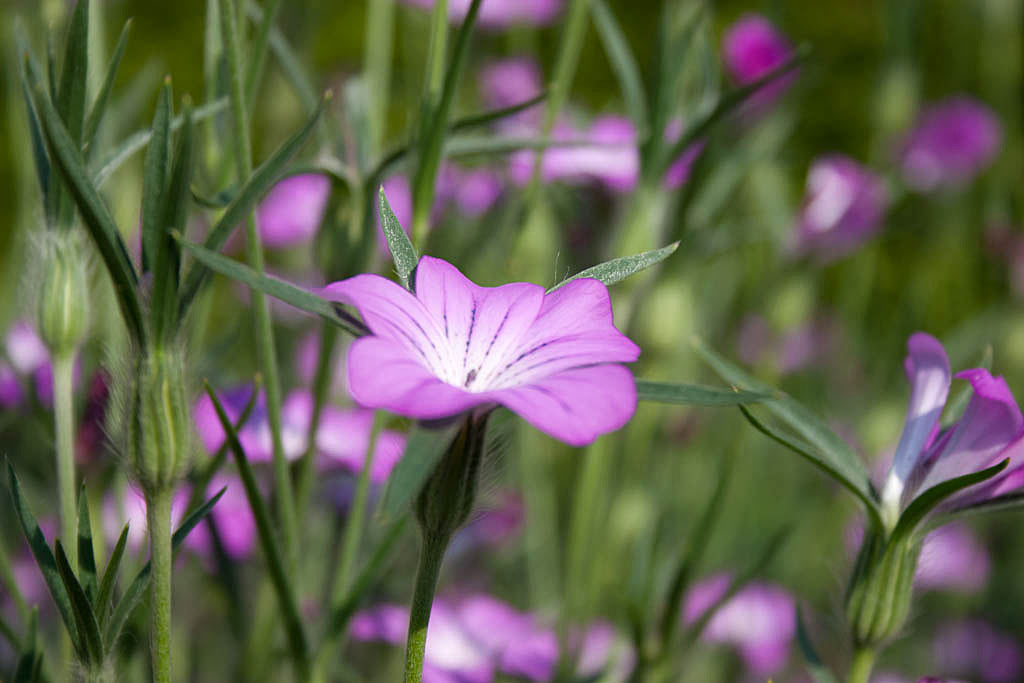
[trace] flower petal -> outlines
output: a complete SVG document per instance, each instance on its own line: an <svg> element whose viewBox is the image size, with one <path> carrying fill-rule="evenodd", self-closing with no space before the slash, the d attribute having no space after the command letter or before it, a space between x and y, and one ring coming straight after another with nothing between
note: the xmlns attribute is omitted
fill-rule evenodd
<svg viewBox="0 0 1024 683"><path fill-rule="evenodd" d="M904 363L905 369L911 388L906 420L883 491L883 499L894 504L899 502L912 471L920 464L922 451L934 433L947 398L951 379L948 358L940 342L930 335L923 333L915 333L908 339L908 355Z"/></svg>
<svg viewBox="0 0 1024 683"><path fill-rule="evenodd" d="M369 408L382 408L401 415L418 419L436 419L455 415L477 405L488 402L486 394L474 394L445 383L424 366L416 355L400 342L388 338L370 336L358 339L350 346L347 365L349 391L356 403Z"/></svg>
<svg viewBox="0 0 1024 683"><path fill-rule="evenodd" d="M489 393L491 397L518 414L540 430L572 446L586 446L601 435L621 428L634 414L637 404L635 385L632 373L622 365L608 364L569 369L541 379L528 385L511 388Z"/></svg>

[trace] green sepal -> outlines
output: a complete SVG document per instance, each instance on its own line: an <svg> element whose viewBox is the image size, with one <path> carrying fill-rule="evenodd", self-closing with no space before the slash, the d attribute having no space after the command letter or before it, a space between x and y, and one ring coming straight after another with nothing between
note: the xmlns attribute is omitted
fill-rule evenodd
<svg viewBox="0 0 1024 683"><path fill-rule="evenodd" d="M400 282L407 290L412 290L412 275L415 270L419 260L415 249L407 234L395 215L385 195L384 187L379 187L379 208L381 223L388 247L393 259Z"/></svg>
<svg viewBox="0 0 1024 683"><path fill-rule="evenodd" d="M641 253L630 256L617 258L586 269L565 279L549 289L548 294L575 280L582 278L591 278L599 280L607 286L611 286L668 258L678 249L679 242L677 241L662 248Z"/></svg>

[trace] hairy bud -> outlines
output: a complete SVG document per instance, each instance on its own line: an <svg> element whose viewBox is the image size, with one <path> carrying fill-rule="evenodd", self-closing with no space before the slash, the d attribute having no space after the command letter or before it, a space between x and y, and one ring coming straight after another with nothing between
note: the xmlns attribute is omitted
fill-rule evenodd
<svg viewBox="0 0 1024 683"><path fill-rule="evenodd" d="M48 231L38 249L38 261L36 268L37 286L35 296L37 329L43 341L54 356L70 354L83 341L88 331L89 305L87 262L82 244L77 232L65 231Z"/></svg>
<svg viewBox="0 0 1024 683"><path fill-rule="evenodd" d="M859 552L846 601L847 618L856 645L872 647L896 634L903 626L908 616L915 570L920 551L920 542L912 536L894 540L885 538L881 533L869 531Z"/></svg>

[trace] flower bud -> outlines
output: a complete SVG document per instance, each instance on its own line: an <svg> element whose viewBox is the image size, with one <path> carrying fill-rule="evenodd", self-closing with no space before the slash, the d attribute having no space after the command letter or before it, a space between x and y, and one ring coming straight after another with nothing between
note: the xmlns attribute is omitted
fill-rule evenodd
<svg viewBox="0 0 1024 683"><path fill-rule="evenodd" d="M447 539L465 523L469 516L475 499L479 468L483 452L488 414L477 416L470 415L465 420L454 440L417 497L415 504L415 513L424 536L428 538Z"/></svg>
<svg viewBox="0 0 1024 683"><path fill-rule="evenodd" d="M887 539L878 531L868 531L858 556L846 601L847 619L851 629L855 645L859 647L872 647L897 633L905 623L909 610L913 580L921 546L919 540L911 536L898 539Z"/></svg>
<svg viewBox="0 0 1024 683"><path fill-rule="evenodd" d="M119 387L120 409L118 430L122 445L140 483L146 492L171 489L187 472L192 452L192 422L187 399L184 354L180 349L154 349L137 359L129 376L122 381L126 386Z"/></svg>
<svg viewBox="0 0 1024 683"><path fill-rule="evenodd" d="M85 338L88 326L89 306L87 267L82 243L72 231L51 231L45 238L40 250L37 268L38 286L36 297L37 328L41 338L54 356L65 355L72 352Z"/></svg>

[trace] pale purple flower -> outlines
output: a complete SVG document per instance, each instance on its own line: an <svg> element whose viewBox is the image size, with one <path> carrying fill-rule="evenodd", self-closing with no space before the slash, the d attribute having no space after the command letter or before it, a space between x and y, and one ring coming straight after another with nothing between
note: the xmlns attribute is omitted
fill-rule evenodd
<svg viewBox="0 0 1024 683"><path fill-rule="evenodd" d="M378 275L366 274L328 285L321 293L328 299L356 307L372 334L355 340L349 348L347 363L350 395L362 406L385 409L412 418L429 420L447 418L480 406L502 404L541 430L573 446L589 444L599 435L622 428L636 409L636 393L632 373L622 364L637 360L641 350L615 328L607 288L599 280L580 278L546 294L542 286L520 282L487 289L473 283L451 264L425 255L416 269L415 294Z"/></svg>
<svg viewBox="0 0 1024 683"><path fill-rule="evenodd" d="M343 469L357 473L361 470L368 447L373 418L373 411L356 408L344 409L331 405L324 405L316 438L318 454L317 463L323 469ZM281 407L282 439L286 457L291 460L299 458L306 450L313 400L310 392L298 390L288 394ZM272 437L266 411L265 398L262 391L249 417L238 434L239 440L250 462L271 462L273 449ZM376 484L383 483L404 451L405 437L391 430L382 430L378 437L371 466L371 480ZM197 401L193 414L200 440L208 452L213 453L224 443L225 435L210 398L205 394ZM219 397L229 418L237 420L251 397L252 386L243 386L225 392Z"/></svg>
<svg viewBox="0 0 1024 683"><path fill-rule="evenodd" d="M746 665L753 673L762 676L776 672L784 666L789 655L790 644L796 632L794 599L788 592L777 586L765 583L752 583L743 588L715 613L703 631L702 637L706 642L726 644L737 648ZM718 574L696 584L687 595L683 608L683 619L686 624L693 624L714 604L724 596L732 580L728 574Z"/></svg>
<svg viewBox="0 0 1024 683"><path fill-rule="evenodd" d="M491 63L481 69L479 77L480 90L488 107L495 109L505 108L519 104L537 96L543 91L543 75L539 65L531 57L515 57ZM536 128L540 125L542 108L533 107L498 122L498 127L506 131L521 130L525 128Z"/></svg>
<svg viewBox="0 0 1024 683"><path fill-rule="evenodd" d="M460 212L469 217L479 217L486 213L499 199L503 191L503 186L500 178L494 171L484 168L477 168L462 172L454 192L454 201Z"/></svg>
<svg viewBox="0 0 1024 683"><path fill-rule="evenodd" d="M845 156L834 154L815 159L808 172L805 199L797 220L796 231L797 250L804 252L811 252L825 260L833 259L851 252L875 235L882 226L889 201L889 193L882 179L865 167Z"/></svg>
<svg viewBox="0 0 1024 683"><path fill-rule="evenodd" d="M1003 137L999 120L987 105L969 96L954 96L934 104L921 114L917 123L904 142L901 154L901 162L905 180L910 187L922 192L959 187L965 185L990 164L998 152Z"/></svg>
<svg viewBox="0 0 1024 683"><path fill-rule="evenodd" d="M286 178L275 185L261 202L258 209L258 223L263 244L271 248L285 248L309 242L317 232L324 214L330 193L330 181L326 176L318 174L302 174Z"/></svg>
<svg viewBox="0 0 1024 683"><path fill-rule="evenodd" d="M477 22L480 27L495 30L517 25L543 26L553 22L561 12L564 0L483 0L478 13ZM471 4L471 0L449 0L448 7L449 17L452 23L461 23L465 17ZM406 4L432 10L435 0L402 0Z"/></svg>
<svg viewBox="0 0 1024 683"><path fill-rule="evenodd" d="M947 399L952 378L948 358L941 344L934 338L924 333L915 333L908 341L908 352L905 368L911 390L906 422L882 491L883 511L891 522L916 494L949 479L990 467L1008 458L1011 464L1004 472L987 481L958 493L943 503L943 509L959 509L981 500L1008 492L1021 486L1024 460L1024 441L1021 437L1024 419L1005 381L980 368L960 372L954 377L971 382L973 394L961 418L947 430L940 430L939 419Z"/></svg>
<svg viewBox="0 0 1024 683"><path fill-rule="evenodd" d="M934 651L937 668L956 676L967 676L982 683L1007 683L1020 680L1024 670L1024 658L1019 640L1012 635L1002 631L984 621L973 619L947 625L940 630L934 641Z"/></svg>
<svg viewBox="0 0 1024 683"><path fill-rule="evenodd" d="M14 370L4 361L0 360L0 407L7 409L13 408L19 405L24 401L25 397L20 381Z"/></svg>
<svg viewBox="0 0 1024 683"><path fill-rule="evenodd" d="M128 525L127 547L135 552L146 548L148 543L146 503L142 492L132 487L127 487L120 497L109 495L104 501L102 511L102 528L109 543L114 543L120 535L124 526ZM176 528L185 515L189 495L187 490L180 489L175 492L171 506L171 525Z"/></svg>
<svg viewBox="0 0 1024 683"><path fill-rule="evenodd" d="M723 59L728 71L739 84L745 85L753 82L785 63L793 53L792 47L784 35L766 17L755 14L746 14L725 30L722 40ZM790 73L761 89L752 99L755 108L760 108L773 101L792 84L796 77L795 73Z"/></svg>
<svg viewBox="0 0 1024 683"><path fill-rule="evenodd" d="M967 593L975 593L983 589L988 580L990 565L989 555L986 549L975 537L968 527L960 523L953 522L928 534L923 542L915 573L915 585L923 589L936 590L950 590Z"/></svg>

